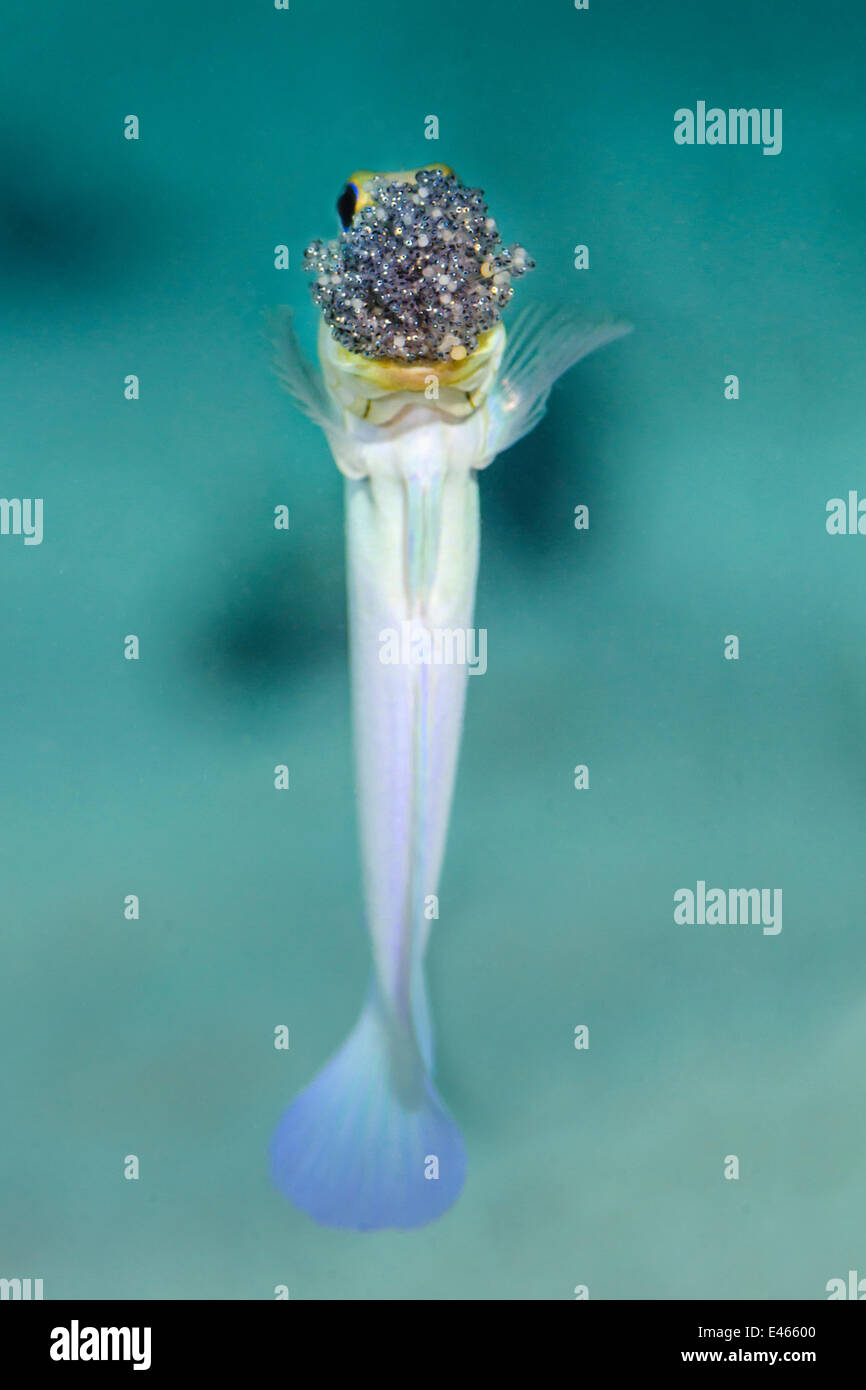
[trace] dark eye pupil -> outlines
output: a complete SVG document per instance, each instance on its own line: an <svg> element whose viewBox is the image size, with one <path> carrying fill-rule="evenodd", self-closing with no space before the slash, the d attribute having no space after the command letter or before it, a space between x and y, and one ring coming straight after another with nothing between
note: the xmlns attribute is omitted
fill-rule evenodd
<svg viewBox="0 0 866 1390"><path fill-rule="evenodd" d="M358 192L354 184L349 183L345 187L337 201L337 210L343 227L347 228L350 224L357 206Z"/></svg>

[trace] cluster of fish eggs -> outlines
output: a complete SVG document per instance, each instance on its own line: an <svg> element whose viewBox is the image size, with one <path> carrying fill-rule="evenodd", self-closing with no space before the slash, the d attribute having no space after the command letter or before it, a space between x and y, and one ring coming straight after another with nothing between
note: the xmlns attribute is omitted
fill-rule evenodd
<svg viewBox="0 0 866 1390"><path fill-rule="evenodd" d="M410 183L373 178L363 186L372 203L358 210L337 240L313 242L305 252L305 268L315 275L311 293L337 341L348 350L368 357L404 360L460 360L475 350L480 336L494 325L513 294L512 280L535 266L524 249L517 245L504 247L480 189L467 188L454 175L435 170L419 170Z"/></svg>

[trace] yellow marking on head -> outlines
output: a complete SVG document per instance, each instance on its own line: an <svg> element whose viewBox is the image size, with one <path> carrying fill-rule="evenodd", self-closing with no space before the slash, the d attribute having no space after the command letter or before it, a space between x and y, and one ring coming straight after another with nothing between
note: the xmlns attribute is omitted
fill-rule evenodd
<svg viewBox="0 0 866 1390"><path fill-rule="evenodd" d="M368 206L372 205L372 199L364 190L364 184L372 178L378 178L391 182L414 182L417 175L421 170L435 170L445 174L454 174L453 168L443 163L430 163L410 169L377 172L363 169L354 171L346 182L355 186L358 195L355 211L359 211Z"/></svg>

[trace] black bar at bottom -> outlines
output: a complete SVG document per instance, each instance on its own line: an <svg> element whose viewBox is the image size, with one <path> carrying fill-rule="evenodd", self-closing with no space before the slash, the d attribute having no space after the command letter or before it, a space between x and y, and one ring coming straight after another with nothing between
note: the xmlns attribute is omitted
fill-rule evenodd
<svg viewBox="0 0 866 1390"><path fill-rule="evenodd" d="M217 1377L264 1372L307 1382L321 1370L332 1376L342 1363L354 1377L391 1362L390 1376L430 1382L440 1365L443 1376L463 1378L469 1364L482 1357L487 1378L501 1361L516 1379L524 1375L511 1357L530 1354L533 1379L545 1379L540 1367L563 1356L576 1373L594 1366L594 1373L642 1370L651 1373L705 1366L808 1366L823 1377L857 1363L866 1330L864 1311L833 1301L738 1302L574 1301L567 1308L532 1300L516 1315L511 1303L431 1301L434 1307L407 1300L397 1306L365 1302L249 1301L112 1302L62 1301L0 1303L0 1343L4 1368L16 1363L19 1376L38 1372L52 1379L84 1374L96 1378L103 1369L157 1381L186 1372Z"/></svg>

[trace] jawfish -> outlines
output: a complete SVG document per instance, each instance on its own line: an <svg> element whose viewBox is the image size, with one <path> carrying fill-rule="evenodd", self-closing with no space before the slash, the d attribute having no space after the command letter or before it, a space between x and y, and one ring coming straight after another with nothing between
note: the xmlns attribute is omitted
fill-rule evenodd
<svg viewBox="0 0 866 1390"><path fill-rule="evenodd" d="M555 380L582 357L630 330L622 322L584 323L571 308L529 306L506 329L502 317L515 281L534 266L522 246L504 247L480 190L467 187L444 164L375 175L361 170L351 176L337 202L343 231L330 242L314 242L305 253L319 310L318 372L303 358L288 310L278 311L270 324L279 376L299 407L322 428L345 482L349 639L357 795L365 912L372 950L372 978L357 1025L339 1050L285 1111L271 1144L271 1169L275 1184L290 1201L323 1224L360 1230L418 1227L440 1216L455 1201L465 1181L466 1157L463 1136L435 1087L433 1038L423 966L445 847L462 727L479 550L479 472L538 424Z"/></svg>

